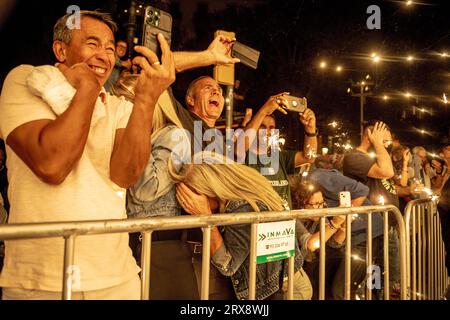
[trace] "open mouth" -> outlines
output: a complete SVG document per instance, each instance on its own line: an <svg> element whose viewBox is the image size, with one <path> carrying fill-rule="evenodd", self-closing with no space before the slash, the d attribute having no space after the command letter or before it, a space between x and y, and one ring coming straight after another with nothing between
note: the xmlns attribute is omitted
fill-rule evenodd
<svg viewBox="0 0 450 320"><path fill-rule="evenodd" d="M215 100L210 100L208 101L209 105L212 105L216 107L219 107L219 102Z"/></svg>
<svg viewBox="0 0 450 320"><path fill-rule="evenodd" d="M88 66L96 73L102 76L106 74L107 69L102 67L91 65Z"/></svg>

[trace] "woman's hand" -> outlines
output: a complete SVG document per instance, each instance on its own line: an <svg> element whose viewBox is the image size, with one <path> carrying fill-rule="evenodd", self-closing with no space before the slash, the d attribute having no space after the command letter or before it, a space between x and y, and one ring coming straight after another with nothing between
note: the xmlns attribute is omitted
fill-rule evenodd
<svg viewBox="0 0 450 320"><path fill-rule="evenodd" d="M192 215L211 215L212 213L208 197L205 195L200 195L193 191L187 186L183 182L176 184L176 196L180 204L186 212Z"/></svg>

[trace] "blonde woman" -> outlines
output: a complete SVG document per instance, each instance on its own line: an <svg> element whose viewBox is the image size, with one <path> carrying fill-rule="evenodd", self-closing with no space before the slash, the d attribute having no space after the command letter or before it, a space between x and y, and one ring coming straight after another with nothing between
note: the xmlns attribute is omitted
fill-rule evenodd
<svg viewBox="0 0 450 320"><path fill-rule="evenodd" d="M130 218L144 218L158 216L173 216L181 214L181 208L176 198L175 184L168 173L168 164L169 158L174 158L176 164L190 156L190 140L181 125L167 90L160 97L154 109L151 142L151 154L143 173L135 185L128 189L127 196L127 213ZM191 253L182 240L182 230L156 231L152 233L152 241L151 277L152 281L150 296L154 299L199 299L197 285L191 261ZM130 75L119 80L112 89L115 95L124 97L132 102L134 98L134 89L138 76ZM140 261L140 243L139 234L131 234L130 243L137 261Z"/></svg>
<svg viewBox="0 0 450 320"><path fill-rule="evenodd" d="M267 180L254 169L230 161L222 156L212 155L205 152L201 154L203 160L201 164L185 165L178 172L174 166L169 166L169 171L175 181L179 182L177 186L177 198L185 210L192 215L209 215L219 212L229 213L271 211L284 211L281 199ZM214 227L211 236L211 261L220 273L231 278L234 291L238 299L247 299L249 284L249 254L250 248L249 225L230 225L222 228ZM287 261L277 261L257 265L256 299L286 299L287 281ZM311 284L306 274L302 269L303 259L296 243L294 293L295 299L310 299L312 294ZM199 163L194 158L194 163Z"/></svg>

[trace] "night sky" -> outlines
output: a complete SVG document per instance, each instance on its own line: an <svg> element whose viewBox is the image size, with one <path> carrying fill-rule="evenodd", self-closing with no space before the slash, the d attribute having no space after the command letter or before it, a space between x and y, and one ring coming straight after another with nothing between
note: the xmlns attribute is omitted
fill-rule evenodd
<svg viewBox="0 0 450 320"><path fill-rule="evenodd" d="M346 92L352 82L362 81L368 73L373 84L368 89L373 95L366 100L365 120L378 119L386 121L403 143L410 146L423 145L434 152L440 144L449 142L450 105L443 102L443 93L450 99L450 25L448 1L420 1L406 7L406 1L313 1L191 1L145 1L168 8L174 19L172 50L201 50L207 47L217 29L235 31L239 41L261 51L260 63L256 71L241 65L236 67L236 78L241 79L247 106L257 110L269 96L282 91L290 91L292 95L305 96L318 117L319 129L325 140L327 135L347 133L341 142L349 138L353 146L359 142L359 99ZM0 66L0 85L13 67L23 63L36 65L54 62L51 49L52 29L58 17L64 14L68 5L77 4L83 9L98 9L111 12L123 29L117 36L122 38L127 15L124 11L129 1L22 1L0 0L0 37L2 45L2 62ZM295 115L284 116L280 114L277 118L282 131L286 135L288 147L300 148L302 133ZM212 68L203 68L178 75L174 91L181 101L188 82L198 75L211 74ZM366 23L368 18L367 7L374 4L381 8L381 30L368 30ZM379 63L373 63L371 53L377 53L381 59ZM337 120L341 129L334 129L327 124ZM319 68L322 61L327 62L327 69ZM343 66L340 73L335 70L338 65ZM408 99L404 94L408 92L412 95ZM413 61L406 60L412 55ZM449 56L443 57L445 51Z"/></svg>

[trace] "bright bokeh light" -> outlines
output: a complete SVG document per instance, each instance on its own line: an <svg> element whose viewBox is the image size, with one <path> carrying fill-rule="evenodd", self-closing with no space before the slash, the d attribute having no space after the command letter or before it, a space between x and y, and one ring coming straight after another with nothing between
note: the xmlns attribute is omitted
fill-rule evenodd
<svg viewBox="0 0 450 320"><path fill-rule="evenodd" d="M386 95L384 95L383 98L384 100L388 100L389 97Z"/></svg>
<svg viewBox="0 0 450 320"><path fill-rule="evenodd" d="M408 62L412 62L414 59L414 57L410 55L411 56L409 56L406 58Z"/></svg>
<svg viewBox="0 0 450 320"><path fill-rule="evenodd" d="M320 68L322 69L326 68L327 65L326 62L322 61L320 64Z"/></svg>
<svg viewBox="0 0 450 320"><path fill-rule="evenodd" d="M341 72L342 70L342 66L337 66L336 69L337 72Z"/></svg>
<svg viewBox="0 0 450 320"><path fill-rule="evenodd" d="M373 62L377 63L381 60L380 56L376 53L372 53L371 55Z"/></svg>

